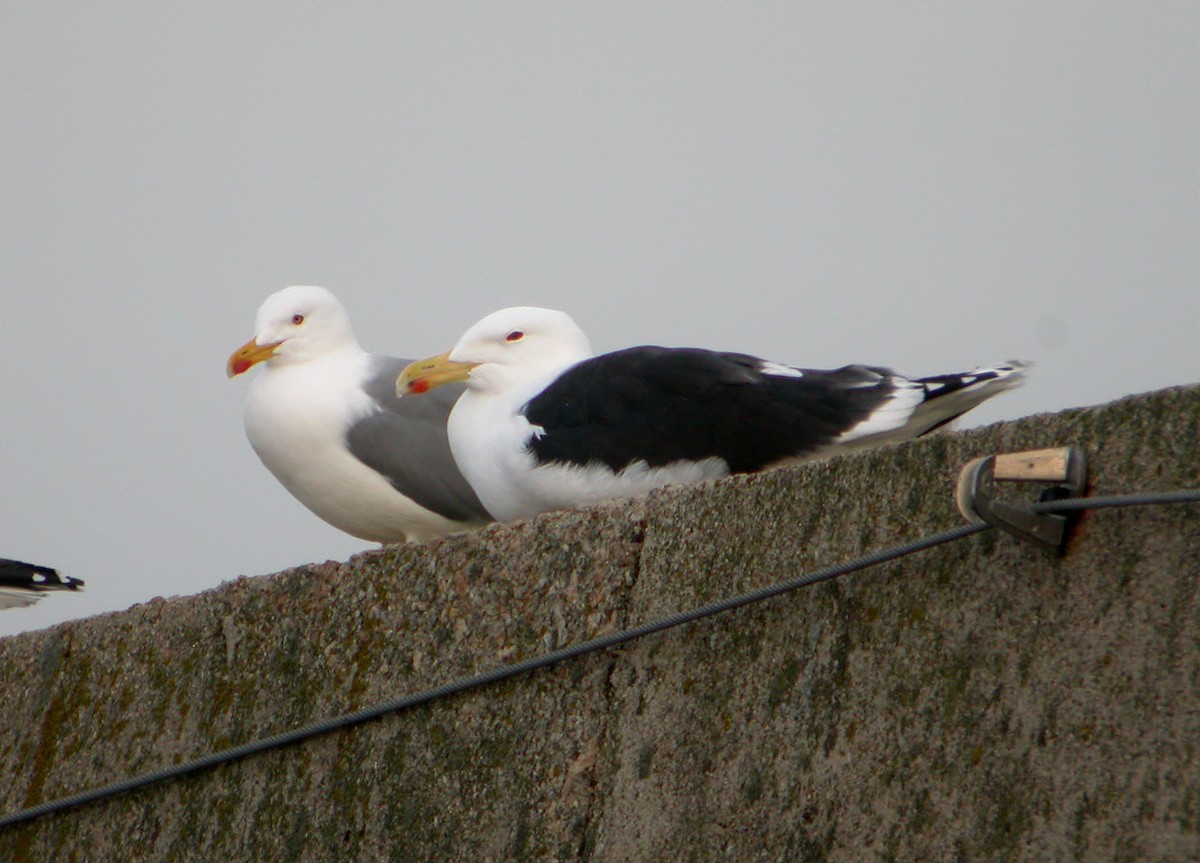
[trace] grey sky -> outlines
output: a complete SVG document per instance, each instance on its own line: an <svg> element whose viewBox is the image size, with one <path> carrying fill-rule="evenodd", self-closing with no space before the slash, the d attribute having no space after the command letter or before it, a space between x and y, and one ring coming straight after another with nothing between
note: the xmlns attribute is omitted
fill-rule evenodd
<svg viewBox="0 0 1200 863"><path fill-rule="evenodd" d="M310 516L259 464L241 432L245 380L225 380L224 358L249 337L260 300L287 283L323 283L346 303L366 349L412 357L446 350L473 321L506 304L550 305L571 312L602 351L645 342L733 349L815 367L861 360L924 375L1012 357L1036 360L1030 383L975 412L975 423L1087 404L1200 378L1200 13L1195 3L948 4L744 3L279 4L9 3L0 32L0 477L0 555L47 563L88 581L87 592L0 614L0 635L215 585L226 579L347 555L367 547Z"/></svg>

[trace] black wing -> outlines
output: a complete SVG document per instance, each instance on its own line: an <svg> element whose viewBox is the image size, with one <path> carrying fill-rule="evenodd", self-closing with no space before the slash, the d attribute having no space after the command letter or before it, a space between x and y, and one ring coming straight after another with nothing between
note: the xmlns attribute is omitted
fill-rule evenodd
<svg viewBox="0 0 1200 863"><path fill-rule="evenodd" d="M0 586L30 589L32 591L40 591L56 589L77 590L85 584L82 580L70 577L64 578L53 568L11 559L0 559Z"/></svg>
<svg viewBox="0 0 1200 863"><path fill-rule="evenodd" d="M564 373L524 407L526 419L545 430L528 444L538 461L576 464L603 463L616 472L641 459L653 468L681 460L694 461L712 457L722 458L733 472L753 472L785 458L799 456L828 445L887 401L896 388L889 370L858 366L826 371L796 369L797 375L763 373L770 365L753 356L696 349L645 346L619 351L581 362Z"/></svg>

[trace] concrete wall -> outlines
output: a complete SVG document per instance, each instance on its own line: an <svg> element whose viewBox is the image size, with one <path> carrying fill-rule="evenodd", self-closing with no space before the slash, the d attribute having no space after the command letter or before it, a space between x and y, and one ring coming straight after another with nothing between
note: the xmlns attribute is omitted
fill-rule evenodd
<svg viewBox="0 0 1200 863"><path fill-rule="evenodd" d="M1060 560L993 532L613 651L188 778L0 832L0 861L651 860L1194 860L1200 858L1200 508L1185 505L1092 512L1075 529L1069 554ZM821 464L661 493L643 501L544 516L532 521L226 584L215 590L0 640L0 811L6 812L343 712L959 524L951 493L959 467L978 454L1074 443L1089 452L1093 494L1200 486L1200 389L1161 391L1098 408L1038 417Z"/></svg>

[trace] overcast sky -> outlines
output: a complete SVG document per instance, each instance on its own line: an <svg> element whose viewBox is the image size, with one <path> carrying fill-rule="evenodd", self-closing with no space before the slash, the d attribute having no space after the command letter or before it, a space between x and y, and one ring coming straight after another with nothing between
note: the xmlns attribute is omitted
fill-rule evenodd
<svg viewBox="0 0 1200 863"><path fill-rule="evenodd" d="M6 1L0 39L0 555L49 564L88 582L85 595L52 595L32 609L0 612L0 635L210 587L233 577L346 556L370 546L318 521L275 482L245 442L240 414L248 380L224 378L225 357L253 334L254 311L267 294L290 283L322 283L344 300L366 349L412 358L446 350L473 321L503 305L547 305L571 312L601 351L647 342L740 350L808 367L867 362L927 375L1014 357L1036 360L1030 383L975 412L972 423L992 422L1200 380L1200 9L1195 2L969 4L819 3L54 3Z"/></svg>

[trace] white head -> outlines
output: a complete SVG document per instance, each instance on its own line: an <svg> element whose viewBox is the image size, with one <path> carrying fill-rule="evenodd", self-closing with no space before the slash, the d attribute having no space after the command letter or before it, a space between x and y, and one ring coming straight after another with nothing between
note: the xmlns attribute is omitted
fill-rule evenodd
<svg viewBox="0 0 1200 863"><path fill-rule="evenodd" d="M399 391L420 392L448 382L466 379L469 388L475 392L504 391L551 379L569 367L593 355L586 336L569 316L559 311L533 307L515 307L493 312L471 327L448 354L412 363L401 376L398 387Z"/></svg>
<svg viewBox="0 0 1200 863"><path fill-rule="evenodd" d="M348 315L342 305L330 291L320 286L290 286L272 294L260 306L256 318L255 337L232 354L227 365L229 377L243 373L257 363L265 361L271 366L305 362L343 348L357 346Z"/></svg>

